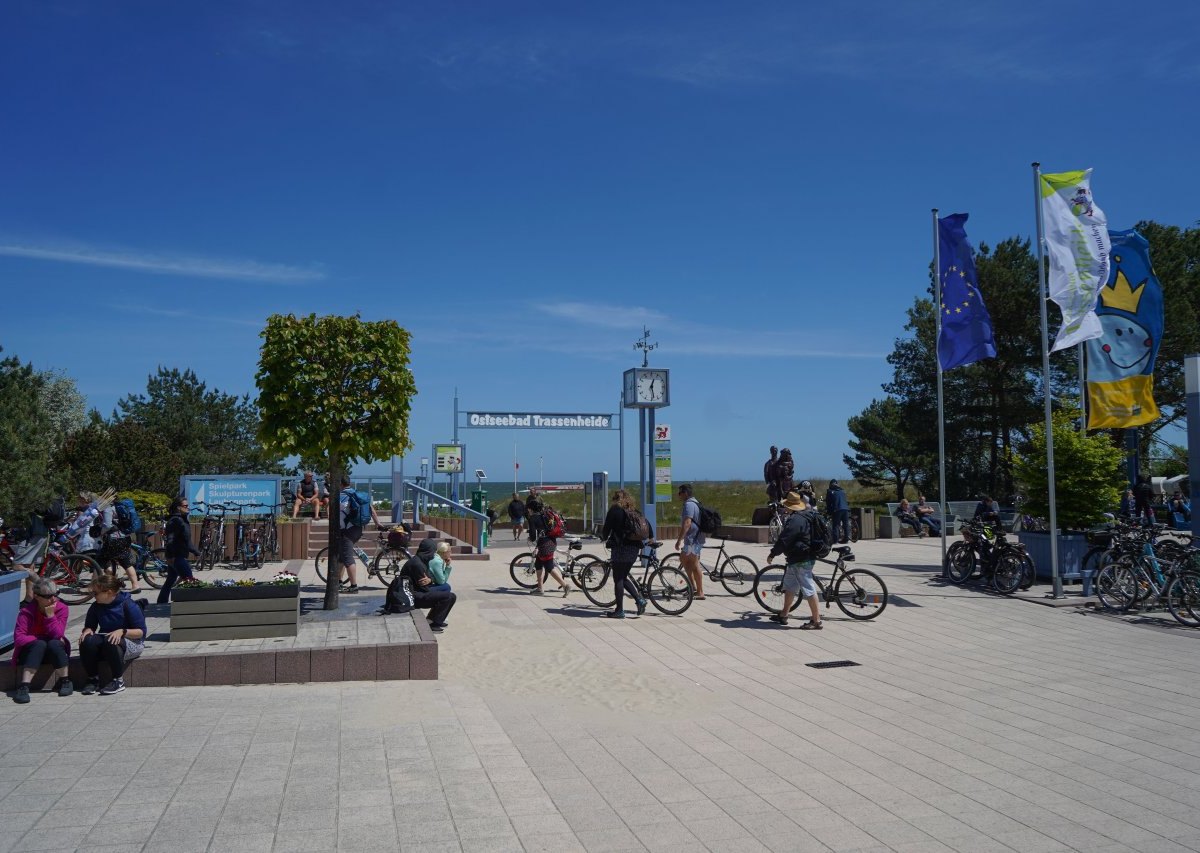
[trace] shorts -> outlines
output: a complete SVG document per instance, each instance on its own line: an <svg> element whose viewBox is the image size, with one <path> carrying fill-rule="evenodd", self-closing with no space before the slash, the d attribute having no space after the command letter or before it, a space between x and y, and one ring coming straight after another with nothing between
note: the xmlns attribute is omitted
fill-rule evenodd
<svg viewBox="0 0 1200 853"><path fill-rule="evenodd" d="M339 555L342 566L348 567L353 565L355 559L354 546L362 536L363 531L362 527L357 525L348 528L341 531L341 537L339 545Z"/></svg>
<svg viewBox="0 0 1200 853"><path fill-rule="evenodd" d="M703 542L699 537L684 539L681 551L682 554L694 555L699 557L702 551Z"/></svg>
<svg viewBox="0 0 1200 853"><path fill-rule="evenodd" d="M789 563L786 567L782 585L784 591L794 594L798 592L806 599L816 595L817 589L813 575L814 561L809 560L796 563Z"/></svg>
<svg viewBox="0 0 1200 853"><path fill-rule="evenodd" d="M49 536L39 536L31 538L17 547L12 562L17 565L34 565L40 563L45 551Z"/></svg>

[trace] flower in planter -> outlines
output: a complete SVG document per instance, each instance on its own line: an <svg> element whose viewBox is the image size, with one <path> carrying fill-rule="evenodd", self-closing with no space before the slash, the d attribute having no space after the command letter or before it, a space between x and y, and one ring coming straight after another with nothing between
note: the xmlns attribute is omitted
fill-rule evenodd
<svg viewBox="0 0 1200 853"><path fill-rule="evenodd" d="M234 579L218 579L212 582L212 586L217 587L232 587L238 584Z"/></svg>
<svg viewBox="0 0 1200 853"><path fill-rule="evenodd" d="M235 581L234 585L240 587L252 587L256 585L256 581L247 578L245 579L239 579Z"/></svg>
<svg viewBox="0 0 1200 853"><path fill-rule="evenodd" d="M191 577L190 579L185 579L179 582L176 586L178 588L205 588L209 584Z"/></svg>
<svg viewBox="0 0 1200 853"><path fill-rule="evenodd" d="M293 573L285 571L281 571L274 576L269 583L271 585L285 585L298 584L299 580L297 575Z"/></svg>

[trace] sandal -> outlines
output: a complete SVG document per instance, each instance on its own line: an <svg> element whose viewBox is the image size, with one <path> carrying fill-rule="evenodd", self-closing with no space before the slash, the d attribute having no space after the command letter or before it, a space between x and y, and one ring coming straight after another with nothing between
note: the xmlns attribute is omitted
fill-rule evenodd
<svg viewBox="0 0 1200 853"><path fill-rule="evenodd" d="M799 627L803 630L823 630L823 619L822 621L814 622L810 621L806 622Z"/></svg>

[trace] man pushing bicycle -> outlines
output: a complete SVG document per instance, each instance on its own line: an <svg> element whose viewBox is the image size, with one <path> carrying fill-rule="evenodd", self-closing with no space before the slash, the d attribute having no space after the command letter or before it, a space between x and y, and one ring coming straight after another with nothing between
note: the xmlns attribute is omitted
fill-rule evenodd
<svg viewBox="0 0 1200 853"><path fill-rule="evenodd" d="M819 630L823 628L818 601L816 584L813 575L813 568L816 554L812 544L812 516L815 512L800 494L794 491L784 497L782 507L791 512L768 556L768 562L780 553L784 554L787 564L782 584L784 592L784 603L780 612L769 617L770 621L786 626L797 592L801 593L810 606L811 619L800 627L806 630Z"/></svg>

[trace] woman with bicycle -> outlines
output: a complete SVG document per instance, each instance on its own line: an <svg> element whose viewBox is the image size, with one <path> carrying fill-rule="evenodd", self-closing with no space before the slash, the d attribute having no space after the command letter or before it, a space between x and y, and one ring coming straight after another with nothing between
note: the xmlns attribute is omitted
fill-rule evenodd
<svg viewBox="0 0 1200 853"><path fill-rule="evenodd" d="M165 555L170 562L165 581L157 598L158 605L170 602L170 592L175 583L181 579L193 579L192 572L188 557L200 553L192 544L190 536L190 524L188 520L189 503L184 497L177 497L170 503L169 516L164 532Z"/></svg>
<svg viewBox="0 0 1200 853"><path fill-rule="evenodd" d="M605 613L606 617L624 619L623 599L626 591L634 598L639 616L645 613L647 601L641 597L637 585L628 577L641 550L643 540L630 538L633 525L630 514L635 508L632 500L624 489L615 490L600 534L609 550L616 598L614 609ZM652 530L649 538L653 538Z"/></svg>

